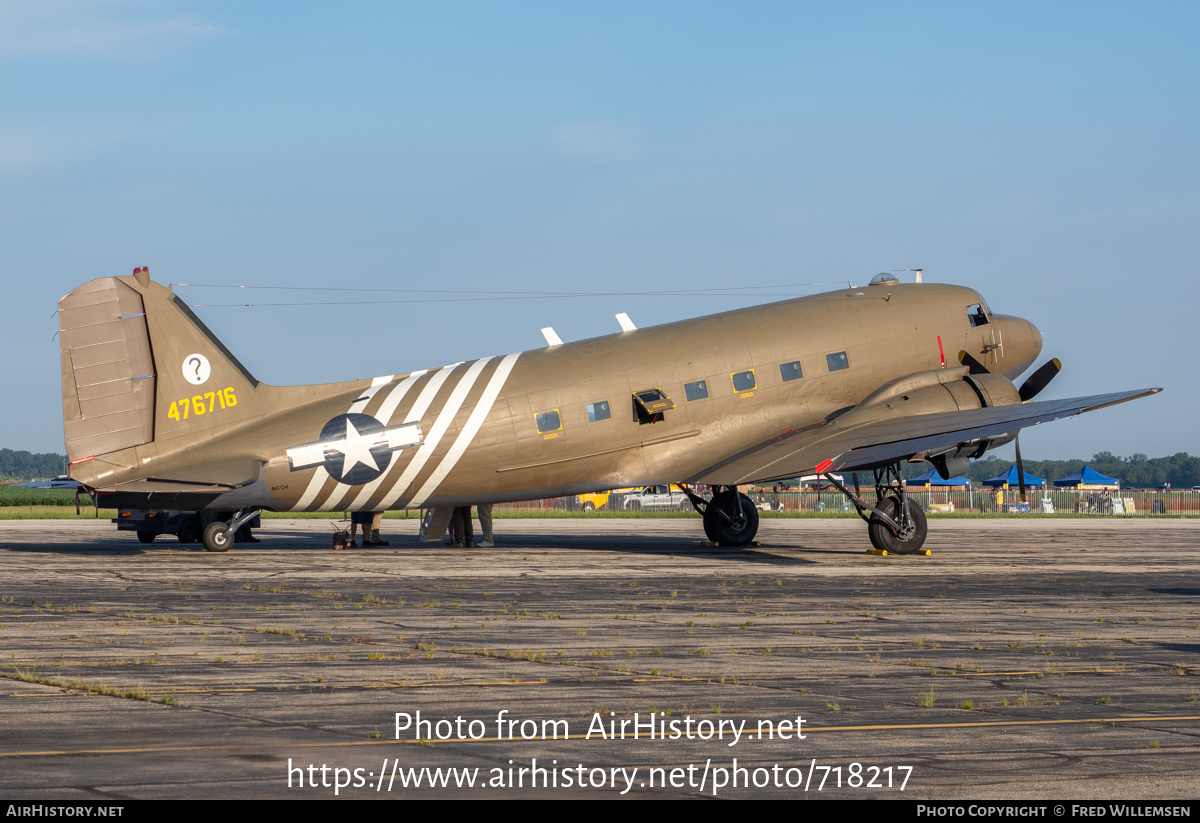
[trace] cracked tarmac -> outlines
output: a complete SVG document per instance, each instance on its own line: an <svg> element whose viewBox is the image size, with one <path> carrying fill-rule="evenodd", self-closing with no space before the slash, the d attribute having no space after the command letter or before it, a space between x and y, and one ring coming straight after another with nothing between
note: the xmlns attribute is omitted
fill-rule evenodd
<svg viewBox="0 0 1200 823"><path fill-rule="evenodd" d="M734 550L701 546L696 520L497 520L497 549L467 550L418 545L415 520L388 520L390 547L333 552L326 520L264 520L263 542L214 555L165 537L147 546L103 521L0 521L0 675L0 791L11 800L333 797L334 767L364 781L338 790L338 796L617 797L635 766L629 797L712 796L722 768L742 767L751 786L719 786L716 797L878 797L917 800L994 799L1158 800L1195 797L1200 755L1200 611L1195 560L1200 523L1187 520L930 519L929 557L887 558L866 554L865 527L853 520L763 520L757 548ZM397 768L477 768L482 787L407 787L378 780ZM650 714L695 734L669 740L601 739L594 724L646 722ZM531 787L518 770L535 760L559 785ZM396 733L396 714L419 712L432 725ZM545 723L565 720L571 738L539 739ZM799 718L804 739L780 739L781 723ZM697 736L709 728L725 730L721 739ZM733 746L727 732L741 724L742 735Z"/></svg>

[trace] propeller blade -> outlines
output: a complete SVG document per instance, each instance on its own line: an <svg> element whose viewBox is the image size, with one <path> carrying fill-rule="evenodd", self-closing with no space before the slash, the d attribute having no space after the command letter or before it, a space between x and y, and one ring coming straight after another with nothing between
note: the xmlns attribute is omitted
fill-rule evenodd
<svg viewBox="0 0 1200 823"><path fill-rule="evenodd" d="M970 374L984 374L989 373L986 367L964 350L960 352L958 357L960 364L967 366Z"/></svg>
<svg viewBox="0 0 1200 823"><path fill-rule="evenodd" d="M1014 436L1014 440L1020 497L1021 503L1027 503L1027 492L1022 458L1019 443L1019 433Z"/></svg>
<svg viewBox="0 0 1200 823"><path fill-rule="evenodd" d="M1040 393L1061 370L1062 366L1060 359L1054 358L1041 366L1023 383L1019 390L1019 395L1022 402L1028 401Z"/></svg>

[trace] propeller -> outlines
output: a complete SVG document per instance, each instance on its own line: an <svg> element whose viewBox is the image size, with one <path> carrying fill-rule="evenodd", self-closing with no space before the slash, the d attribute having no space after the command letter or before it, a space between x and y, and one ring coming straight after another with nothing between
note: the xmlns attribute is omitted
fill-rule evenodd
<svg viewBox="0 0 1200 823"><path fill-rule="evenodd" d="M1042 391L1049 383L1062 369L1061 361L1057 358L1053 358L1037 369L1030 377L1026 379L1018 390L1022 402L1029 401ZM1019 431L1014 437L1015 454L1019 485L1021 503L1028 503L1023 463L1019 443Z"/></svg>
<svg viewBox="0 0 1200 823"><path fill-rule="evenodd" d="M1055 357L1040 367L1024 381L1018 391L1021 401L1026 402L1037 396L1062 369L1061 361ZM1019 431L1013 437L1021 503L1028 503L1027 490L1019 441ZM970 374L980 374L989 373L985 366L963 349L959 354L959 362L968 368Z"/></svg>
<svg viewBox="0 0 1200 823"><path fill-rule="evenodd" d="M1041 366L1028 378L1024 382L1018 391L1022 402L1028 401L1040 393L1061 370L1062 366L1060 359L1054 358Z"/></svg>

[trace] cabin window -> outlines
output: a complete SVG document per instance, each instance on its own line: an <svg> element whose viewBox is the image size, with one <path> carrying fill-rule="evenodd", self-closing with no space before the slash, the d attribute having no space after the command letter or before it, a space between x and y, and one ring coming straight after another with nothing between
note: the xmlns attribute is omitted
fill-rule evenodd
<svg viewBox="0 0 1200 823"><path fill-rule="evenodd" d="M535 414L538 433L556 432L562 429L561 419L559 409L554 409L556 410Z"/></svg>
<svg viewBox="0 0 1200 823"><path fill-rule="evenodd" d="M658 422L664 419L664 411L676 408L674 404L661 388L655 388L633 393L633 412L634 420L643 425Z"/></svg>
<svg viewBox="0 0 1200 823"><path fill-rule="evenodd" d="M756 380L754 370L749 370L731 374L734 390L739 393L754 390L756 387Z"/></svg>
<svg viewBox="0 0 1200 823"><path fill-rule="evenodd" d="M848 361L846 352L842 351L826 355L827 361L827 367L830 372L847 369L848 367Z"/></svg>
<svg viewBox="0 0 1200 823"><path fill-rule="evenodd" d="M788 363L784 363L780 365L781 377L784 382L796 379L799 379L803 377L800 361L793 361Z"/></svg>
<svg viewBox="0 0 1200 823"><path fill-rule="evenodd" d="M595 422L611 418L610 406L608 401L601 401L594 403L590 403L586 405L587 413L589 422Z"/></svg>
<svg viewBox="0 0 1200 823"><path fill-rule="evenodd" d="M982 304L975 304L967 307L967 314L971 327L977 327L989 324L988 314L985 308Z"/></svg>
<svg viewBox="0 0 1200 823"><path fill-rule="evenodd" d="M694 401L708 398L709 394L706 380L701 380L685 384L685 392L687 401Z"/></svg>

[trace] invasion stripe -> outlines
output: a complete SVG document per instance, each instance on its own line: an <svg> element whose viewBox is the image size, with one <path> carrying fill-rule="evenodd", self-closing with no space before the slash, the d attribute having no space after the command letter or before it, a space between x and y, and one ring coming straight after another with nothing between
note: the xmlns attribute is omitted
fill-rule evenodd
<svg viewBox="0 0 1200 823"><path fill-rule="evenodd" d="M391 488L378 507L385 510L391 507L403 493L407 486L417 475L436 449L445 433L454 420L464 400L485 366L494 357L489 357L477 361L470 367L447 401L445 407L440 411L432 428L425 436L425 441L401 476Z"/></svg>
<svg viewBox="0 0 1200 823"><path fill-rule="evenodd" d="M390 425L390 417L409 390L428 370L420 370L411 374L405 379L396 385L385 399L380 408L374 416L386 426ZM340 508L340 504L351 491L353 487L345 484L339 483L331 492L329 496L321 505L321 509L326 511ZM385 476L387 472L399 457L400 450L391 452L389 464L386 471L368 485L377 486Z"/></svg>
<svg viewBox="0 0 1200 823"><path fill-rule="evenodd" d="M385 426L391 426L391 417L416 380L426 374L428 370L423 369L411 373L406 379L397 385L383 402L375 415Z"/></svg>
<svg viewBox="0 0 1200 823"><path fill-rule="evenodd" d="M360 395L358 399L353 403L347 413L361 413L367 404L382 387L390 382L394 379L395 375L390 375L374 378L370 387Z"/></svg>
<svg viewBox="0 0 1200 823"><path fill-rule="evenodd" d="M388 398L379 409L378 419L386 426L391 426L391 415L395 413L397 407L412 388L417 379L428 372L423 371L411 373L408 379L396 387ZM378 477L362 487L358 495L348 507L350 511L359 511L371 497L379 486L388 476L405 450L398 449L392 453L387 466ZM414 409L421 403L418 395L418 403L414 403ZM438 385L442 384L442 380L438 380ZM346 492L351 491L348 485ZM432 377L430 383L434 382Z"/></svg>
<svg viewBox="0 0 1200 823"><path fill-rule="evenodd" d="M403 423L419 422L432 402L441 386L457 366L462 365L463 360L459 362L442 367L427 384L404 419Z"/></svg>
<svg viewBox="0 0 1200 823"><path fill-rule="evenodd" d="M419 421L434 399L442 385L456 367L461 366L461 362L441 367L425 385L405 418L403 423L409 423ZM352 487L344 486L340 490L336 489L318 509L322 511L332 510ZM403 451L393 452L387 471L369 485L372 492L376 490L399 460ZM360 494L350 505L351 510L359 510L370 497L364 497Z"/></svg>
<svg viewBox="0 0 1200 823"><path fill-rule="evenodd" d="M454 467L474 438L493 406L520 354L514 353L505 356L493 374L485 390L460 434L449 451L418 493L408 503L408 507L420 507Z"/></svg>

